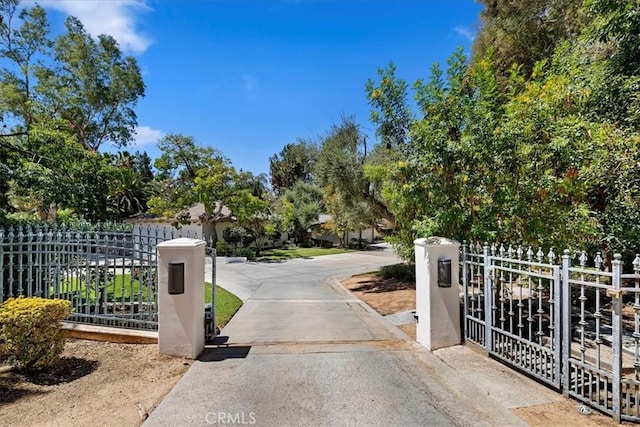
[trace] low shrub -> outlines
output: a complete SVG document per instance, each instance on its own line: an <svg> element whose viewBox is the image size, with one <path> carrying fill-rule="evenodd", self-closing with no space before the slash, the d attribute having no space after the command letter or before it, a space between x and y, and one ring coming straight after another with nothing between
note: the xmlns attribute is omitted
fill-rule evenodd
<svg viewBox="0 0 640 427"><path fill-rule="evenodd" d="M368 241L364 239L354 238L352 238L348 246L349 248L354 249L362 249L366 247L368 243Z"/></svg>
<svg viewBox="0 0 640 427"><path fill-rule="evenodd" d="M250 244L255 241L255 237L253 233L249 230L243 227L234 225L225 229L223 232L223 239L235 248L241 244L246 247Z"/></svg>
<svg viewBox="0 0 640 427"><path fill-rule="evenodd" d="M216 244L216 251L217 255L222 256L229 256L231 252L230 244L223 240L219 240Z"/></svg>
<svg viewBox="0 0 640 427"><path fill-rule="evenodd" d="M236 248L233 252L233 256L236 257L245 257L248 259L255 259L256 254L254 249L252 248L247 247L244 247L240 248Z"/></svg>
<svg viewBox="0 0 640 427"><path fill-rule="evenodd" d="M70 301L55 299L45 299L37 297L21 297L14 299L12 298L0 305L0 339L9 355L8 362L18 369L29 370L45 369L54 365L58 360L64 348L65 338L60 321L70 316L73 312Z"/></svg>
<svg viewBox="0 0 640 427"><path fill-rule="evenodd" d="M395 264L381 267L380 272L380 276L384 279L390 279L392 278L408 282L415 281L415 265L411 264L403 263L398 263L400 264Z"/></svg>

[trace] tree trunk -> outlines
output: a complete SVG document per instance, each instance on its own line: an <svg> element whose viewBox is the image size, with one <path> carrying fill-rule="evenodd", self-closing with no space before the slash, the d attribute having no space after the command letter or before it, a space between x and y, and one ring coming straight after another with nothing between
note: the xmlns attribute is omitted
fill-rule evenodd
<svg viewBox="0 0 640 427"><path fill-rule="evenodd" d="M56 222L57 218L57 204L56 202L52 202L49 207L48 214L48 221L55 222Z"/></svg>
<svg viewBox="0 0 640 427"><path fill-rule="evenodd" d="M385 204L378 200L371 194L369 192L365 192L363 195L364 198L378 216L387 220L392 226L394 229L396 226L396 220L394 215L389 210Z"/></svg>
<svg viewBox="0 0 640 427"><path fill-rule="evenodd" d="M202 233L203 237L207 243L207 244L213 246L211 247L216 247L218 240L217 231L216 229L217 221L213 220L206 221L202 221Z"/></svg>

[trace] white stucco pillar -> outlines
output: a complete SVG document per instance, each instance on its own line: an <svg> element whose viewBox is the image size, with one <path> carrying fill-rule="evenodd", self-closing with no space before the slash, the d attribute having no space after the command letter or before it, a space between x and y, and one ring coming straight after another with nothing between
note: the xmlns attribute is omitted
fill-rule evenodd
<svg viewBox="0 0 640 427"><path fill-rule="evenodd" d="M158 344L160 353L169 355L194 359L201 353L204 348L205 339L204 334L204 322L205 242L197 239L179 238L157 244L158 261ZM184 263L184 293L173 295L169 294L169 263L174 264Z"/></svg>
<svg viewBox="0 0 640 427"><path fill-rule="evenodd" d="M460 244L456 241L440 237L430 237L415 240L416 296L416 313L418 317L418 321L416 329L417 341L426 348L430 350L461 344L460 318L459 255ZM449 260L451 269L450 285L439 283L438 260L444 261Z"/></svg>

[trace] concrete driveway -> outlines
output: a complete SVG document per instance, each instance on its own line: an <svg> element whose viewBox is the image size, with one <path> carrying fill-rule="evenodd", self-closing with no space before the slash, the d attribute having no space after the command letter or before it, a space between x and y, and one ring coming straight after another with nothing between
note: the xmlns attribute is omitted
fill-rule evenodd
<svg viewBox="0 0 640 427"><path fill-rule="evenodd" d="M381 266L400 262L391 250L388 244L377 244L372 246L372 250L319 257L308 259L299 258L281 262L259 263L254 262L244 263L227 263L225 258L217 258L217 283L237 296L244 301L250 298L263 283L270 283L260 292L278 292L273 287L275 283L283 286L285 282L303 283L312 284L334 278L341 279L359 273L378 270ZM211 264L206 264L205 278L211 277ZM288 292L296 290L287 287ZM287 298L292 297L287 293Z"/></svg>
<svg viewBox="0 0 640 427"><path fill-rule="evenodd" d="M203 425L316 426L347 425L379 426L470 425L521 425L522 421L459 376L453 369L422 348L338 284L336 280L356 273L377 270L379 266L399 262L388 249L266 264L218 264L218 283L240 296L246 302L222 332L219 345L207 349L145 422L144 426L199 426Z"/></svg>

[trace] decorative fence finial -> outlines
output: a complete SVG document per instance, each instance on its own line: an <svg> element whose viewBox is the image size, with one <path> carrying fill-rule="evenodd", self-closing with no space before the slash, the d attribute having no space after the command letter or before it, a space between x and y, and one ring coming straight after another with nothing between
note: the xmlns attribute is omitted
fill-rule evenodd
<svg viewBox="0 0 640 427"><path fill-rule="evenodd" d="M601 257L601 252L598 251L595 257L594 258L594 264L596 269L600 270L602 266L603 260L602 255Z"/></svg>
<svg viewBox="0 0 640 427"><path fill-rule="evenodd" d="M584 269L588 260L588 256L585 250L582 250L579 259L580 266Z"/></svg>
<svg viewBox="0 0 640 427"><path fill-rule="evenodd" d="M640 274L640 254L636 254L636 256L632 263L634 271L636 274Z"/></svg>

